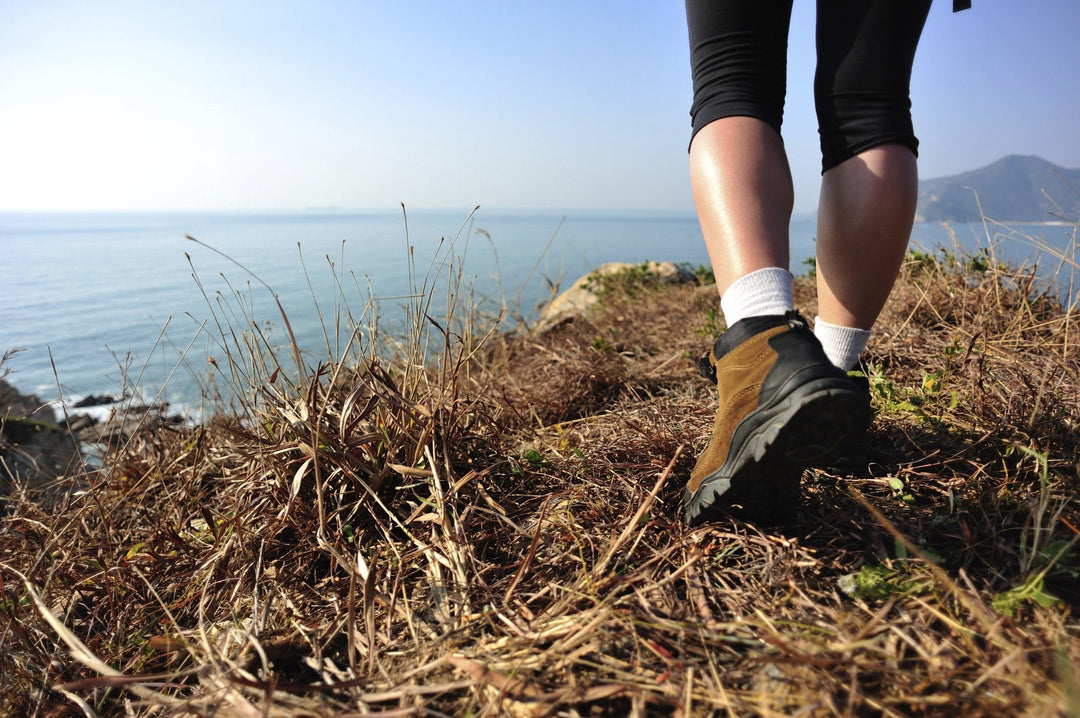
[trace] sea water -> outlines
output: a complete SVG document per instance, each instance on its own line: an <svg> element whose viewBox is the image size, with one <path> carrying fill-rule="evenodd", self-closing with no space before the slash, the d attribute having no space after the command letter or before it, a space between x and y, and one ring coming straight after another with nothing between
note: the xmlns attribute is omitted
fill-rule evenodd
<svg viewBox="0 0 1080 718"><path fill-rule="evenodd" d="M540 304L603 262L672 261L696 266L709 264L698 224L692 212L657 212L419 211L396 211L237 214L0 214L0 352L15 350L0 367L14 387L48 401L135 392L180 411L202 404L210 357L222 360L233 332L254 332L269 342L288 343L282 313L311 363L337 354L348 341L335 330L368 319L377 307L384 333L402 330L406 304L419 293L437 294L428 311L436 322L445 311L447 276L460 276L456 291L506 317L507 325L535 318ZM952 227L917 224L911 244L926 250L977 246L988 231L980 225ZM796 216L791 225L791 270L803 274L814 251L814 218ZM1075 227L1047 225L1034 228L996 228L990 236L1016 233L1061 248L1073 247ZM1035 249L1015 236L1003 250L1012 260L1028 261Z"/></svg>

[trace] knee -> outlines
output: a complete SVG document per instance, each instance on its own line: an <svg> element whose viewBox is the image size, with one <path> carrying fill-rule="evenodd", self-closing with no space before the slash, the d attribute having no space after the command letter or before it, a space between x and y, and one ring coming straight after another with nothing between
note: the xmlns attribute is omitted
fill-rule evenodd
<svg viewBox="0 0 1080 718"><path fill-rule="evenodd" d="M832 93L825 97L818 96L817 107L823 173L853 157L874 148L889 145L900 145L917 158L919 143L913 129L910 100L906 91L901 93L871 92Z"/></svg>

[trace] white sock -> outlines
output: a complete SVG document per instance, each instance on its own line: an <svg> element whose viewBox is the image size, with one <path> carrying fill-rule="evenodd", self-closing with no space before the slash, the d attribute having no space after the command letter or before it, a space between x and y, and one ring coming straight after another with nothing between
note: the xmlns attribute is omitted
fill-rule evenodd
<svg viewBox="0 0 1080 718"><path fill-rule="evenodd" d="M819 316L815 318L814 333L821 343L827 356L834 365L845 371L849 371L855 368L871 336L871 331L852 327L837 326L824 321Z"/></svg>
<svg viewBox="0 0 1080 718"><path fill-rule="evenodd" d="M794 308L792 284L792 274L786 269L775 267L769 267L752 272L735 281L724 293L721 298L721 306L728 328L745 317L768 315L781 315Z"/></svg>

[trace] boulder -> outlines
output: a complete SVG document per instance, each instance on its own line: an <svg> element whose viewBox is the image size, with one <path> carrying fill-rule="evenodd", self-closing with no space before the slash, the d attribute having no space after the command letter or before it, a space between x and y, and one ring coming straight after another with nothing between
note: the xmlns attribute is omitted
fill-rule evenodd
<svg viewBox="0 0 1080 718"><path fill-rule="evenodd" d="M695 275L685 267L672 262L659 262L651 261L639 264L619 262L606 263L586 275L581 277L568 289L557 296L544 307L534 328L535 332L542 333L583 314L600 300L595 288L603 284L596 279L624 272L641 270L665 283L680 283L696 281Z"/></svg>
<svg viewBox="0 0 1080 718"><path fill-rule="evenodd" d="M69 431L56 423L56 417L52 408L35 396L22 394L4 380L0 379L0 495L7 494L15 482L34 488L42 486L64 475L77 459L76 445Z"/></svg>

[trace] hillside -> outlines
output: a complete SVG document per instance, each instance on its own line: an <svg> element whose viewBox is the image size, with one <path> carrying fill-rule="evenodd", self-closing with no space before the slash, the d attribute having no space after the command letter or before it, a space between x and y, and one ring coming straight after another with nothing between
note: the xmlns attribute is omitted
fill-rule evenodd
<svg viewBox="0 0 1080 718"><path fill-rule="evenodd" d="M161 717L514 716L1080 716L1080 475L1080 366L1075 315L996 262L944 253L911 253L866 356L874 408L871 463L856 470L808 470L796 520L777 527L730 519L691 529L678 520L683 484L712 427L717 395L694 366L720 329L715 286L663 282L647 265L593 278L597 303L545 330L502 331L482 316L430 318L422 293L412 306L413 331L393 353L368 324L359 328L350 361L272 354L266 345L233 343L238 412L199 426L155 424L110 440L99 468L88 466L39 491L14 487L0 520L0 715ZM813 317L813 282L798 278L798 306Z"/></svg>
<svg viewBox="0 0 1080 718"><path fill-rule="evenodd" d="M1063 169L1039 157L1010 155L982 168L952 176L920 181L917 217L918 221L977 221L984 215L1003 222L1017 222L1063 220L1074 221L1080 217L1080 169Z"/></svg>

